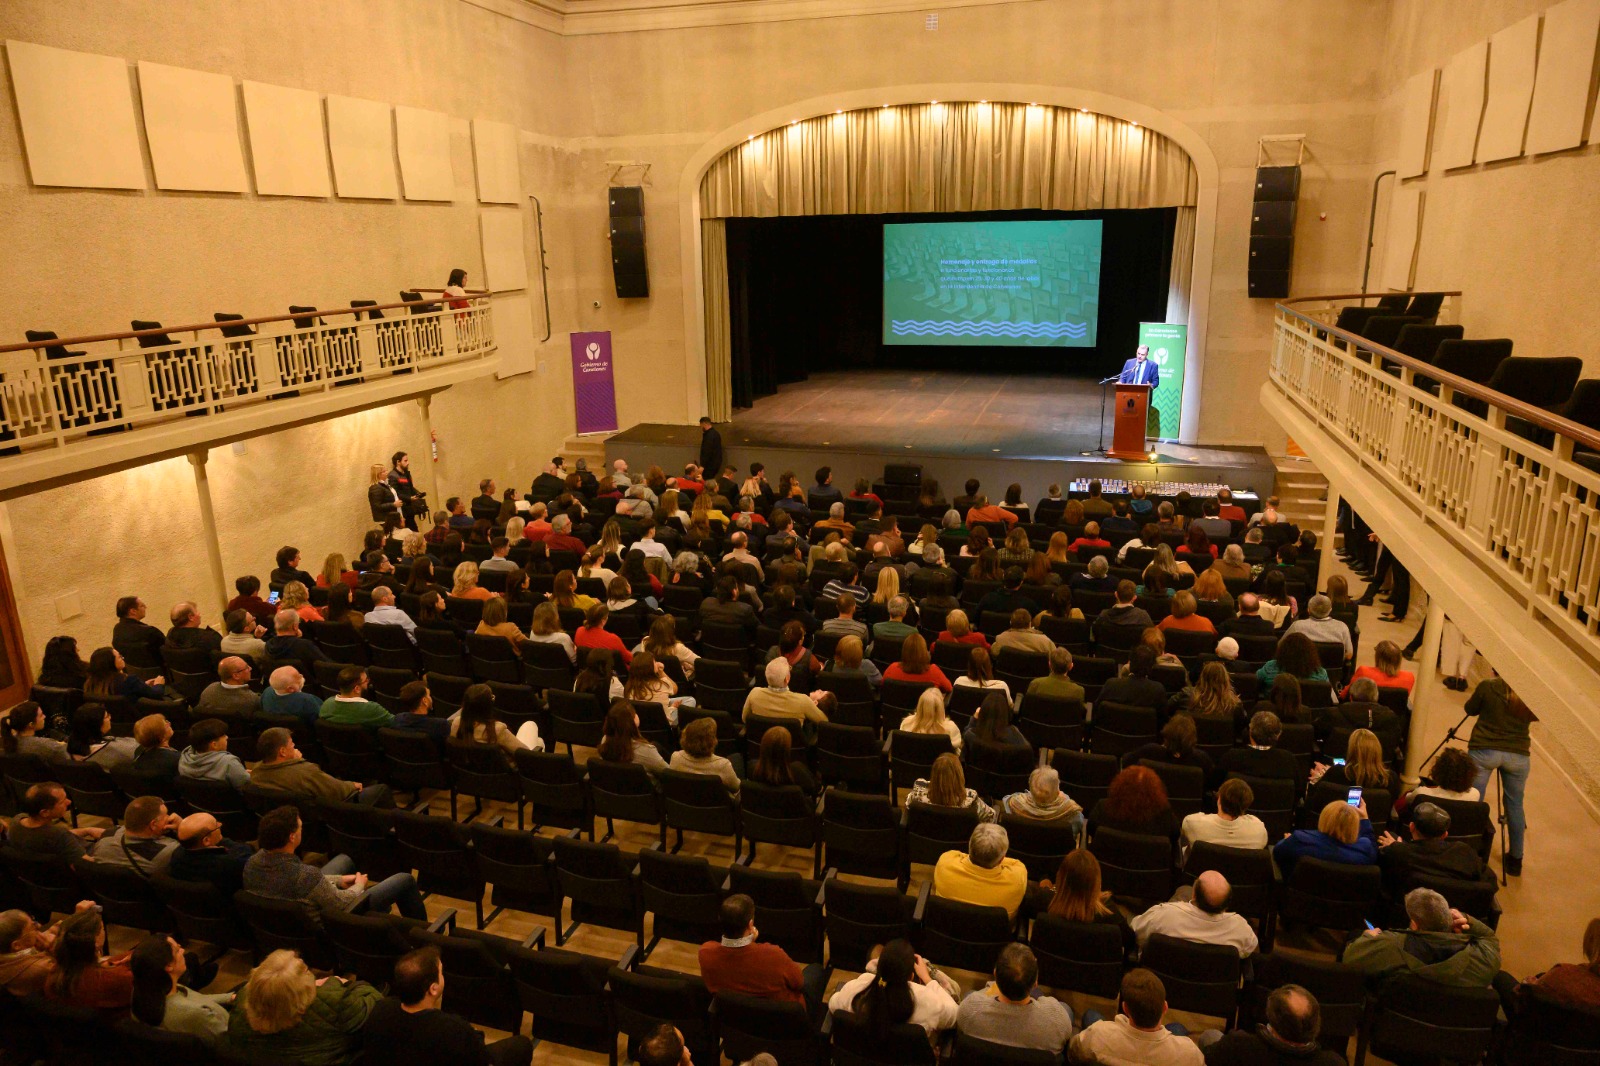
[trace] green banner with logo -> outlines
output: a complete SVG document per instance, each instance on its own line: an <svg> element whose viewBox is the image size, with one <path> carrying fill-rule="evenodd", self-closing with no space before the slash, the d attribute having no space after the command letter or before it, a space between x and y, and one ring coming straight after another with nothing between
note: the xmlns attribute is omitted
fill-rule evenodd
<svg viewBox="0 0 1600 1066"><path fill-rule="evenodd" d="M1187 324L1141 323L1138 344L1149 347L1149 358L1159 369L1159 385L1153 390L1149 410L1147 435L1153 439L1174 440L1179 438L1181 409L1184 384Z"/></svg>

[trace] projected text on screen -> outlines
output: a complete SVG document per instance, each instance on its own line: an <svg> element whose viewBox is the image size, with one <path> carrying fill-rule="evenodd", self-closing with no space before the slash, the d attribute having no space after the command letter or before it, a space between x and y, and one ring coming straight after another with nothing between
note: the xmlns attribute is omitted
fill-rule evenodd
<svg viewBox="0 0 1600 1066"><path fill-rule="evenodd" d="M1098 220L891 223L884 226L883 343L897 345L1092 347L1096 345L1102 223Z"/></svg>

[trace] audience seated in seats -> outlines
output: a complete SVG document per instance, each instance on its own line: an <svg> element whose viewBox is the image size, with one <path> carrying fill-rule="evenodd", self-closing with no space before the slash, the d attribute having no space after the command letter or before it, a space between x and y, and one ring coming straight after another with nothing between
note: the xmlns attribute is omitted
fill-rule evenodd
<svg viewBox="0 0 1600 1066"><path fill-rule="evenodd" d="M1123 975L1118 998L1118 1015L1105 1021L1093 1010L1084 1015L1085 1028L1073 1037L1068 1049L1068 1061L1075 1064L1100 1064L1104 1066L1198 1066L1205 1060L1197 1044L1186 1036L1180 1036L1162 1024L1166 1011L1166 992L1160 978L1149 970L1136 968Z"/></svg>
<svg viewBox="0 0 1600 1066"><path fill-rule="evenodd" d="M1024 575L1023 570L1017 566L1011 566L1002 571L1002 586L988 593L979 601L978 608L980 618L985 611L1010 615L1020 612L1028 616L1031 623L1034 603L1030 597L1024 595L1020 592Z"/></svg>
<svg viewBox="0 0 1600 1066"><path fill-rule="evenodd" d="M128 960L133 983L130 1007L133 1018L149 1026L196 1037L208 1044L214 1044L226 1035L229 1022L229 1007L235 999L233 992L207 996L179 982L186 977L198 984L200 979L190 976L185 950L176 941L165 935L151 935L135 947Z"/></svg>
<svg viewBox="0 0 1600 1066"><path fill-rule="evenodd" d="M908 809L914 805L925 805L934 807L973 810L981 822L995 822L997 817L996 812L971 789L965 786L964 773L959 757L952 753L945 753L935 759L927 779L917 779L907 794L905 802Z"/></svg>
<svg viewBox="0 0 1600 1066"><path fill-rule="evenodd" d="M737 795L740 787L740 776L733 763L727 758L716 754L717 734L716 720L709 718L699 718L682 729L680 741L682 747L673 753L668 763L668 768L676 771L706 774L720 778L731 794Z"/></svg>
<svg viewBox="0 0 1600 1066"><path fill-rule="evenodd" d="M1089 591L1113 592L1119 587L1119 580L1109 574L1110 564L1104 556L1097 556L1090 560L1086 570L1072 573L1069 578L1068 583L1071 588Z"/></svg>
<svg viewBox="0 0 1600 1066"><path fill-rule="evenodd" d="M1085 695L1082 686L1068 678L1073 666L1072 653L1065 648L1055 646L1049 653L1049 674L1032 679L1022 698L1022 706L1026 706L1027 697L1036 695L1053 699L1083 702Z"/></svg>
<svg viewBox="0 0 1600 1066"><path fill-rule="evenodd" d="M704 601L699 609L699 620L701 625L711 624L742 629L747 637L752 637L759 623L757 609L741 598L741 583L733 575L723 575L717 579L714 589L714 598Z"/></svg>
<svg viewBox="0 0 1600 1066"><path fill-rule="evenodd" d="M70 756L93 764L109 771L130 766L138 747L133 737L117 737L109 735L113 725L109 711L101 704L89 703L80 706L73 711L70 720L71 732L67 746Z"/></svg>
<svg viewBox="0 0 1600 1066"><path fill-rule="evenodd" d="M1581 941L1585 962L1581 964L1561 963L1538 975L1526 979L1515 987L1515 1003L1534 997L1555 1003L1561 1006L1591 1013L1600 1010L1600 918L1594 918L1587 924Z"/></svg>
<svg viewBox="0 0 1600 1066"><path fill-rule="evenodd" d="M993 690L988 693L963 734L963 745L968 757L972 757L973 746L982 743L1020 747L1031 747L1030 743L1017 727L1012 724L1012 705L1007 693L1000 690Z"/></svg>
<svg viewBox="0 0 1600 1066"><path fill-rule="evenodd" d="M283 588L279 605L281 610L289 610L297 613L302 622L316 622L325 620L324 613L310 602L308 582L290 581Z"/></svg>
<svg viewBox="0 0 1600 1066"><path fill-rule="evenodd" d="M243 887L243 869L255 850L248 844L230 840L224 836L222 823L209 813L197 812L183 819L177 829L178 849L171 853L166 874L177 880L212 884L229 897Z"/></svg>
<svg viewBox="0 0 1600 1066"><path fill-rule="evenodd" d="M354 861L347 855L336 856L319 868L303 863L296 854L302 838L301 820L297 808L287 805L272 810L260 818L258 834L259 851L246 862L243 877L244 889L263 896L303 902L315 920L324 912L364 910L381 914L396 904L404 918L427 919L426 909L410 872L397 873L375 885L369 885L367 875L356 871Z"/></svg>
<svg viewBox="0 0 1600 1066"><path fill-rule="evenodd" d="M483 1034L459 1016L441 1009L446 981L438 948L430 946L407 953L396 962L390 993L372 1008L363 1028L363 1054L388 1066L432 1066L436 1063L459 1063L465 1066L529 1066L534 1046L528 1038L515 1034L488 1045Z"/></svg>
<svg viewBox="0 0 1600 1066"><path fill-rule="evenodd" d="M1446 746L1439 752L1424 778L1425 783L1396 801L1396 811L1402 815L1414 804L1424 799L1431 798L1477 803L1481 798L1474 785L1477 769L1471 758L1462 749Z"/></svg>
<svg viewBox="0 0 1600 1066"><path fill-rule="evenodd" d="M381 705L364 697L369 685L366 668L351 664L341 669L337 678L338 693L322 703L319 714L321 720L339 724L359 725L371 731L391 724L394 716Z"/></svg>
<svg viewBox="0 0 1600 1066"><path fill-rule="evenodd" d="M1231 888L1225 876L1216 870L1206 870L1197 877L1192 887L1181 888L1173 900L1155 905L1131 920L1130 925L1142 950L1152 935L1160 934L1188 941L1234 947L1242 958L1252 955L1258 947L1258 938L1245 918L1226 909L1231 897Z"/></svg>
<svg viewBox="0 0 1600 1066"><path fill-rule="evenodd" d="M13 909L0 912L0 988L17 997L42 995L45 985L55 973L55 960L52 953L62 922L57 922L46 929L24 910ZM77 903L76 913L92 909L96 906L91 900Z"/></svg>
<svg viewBox="0 0 1600 1066"><path fill-rule="evenodd" d="M903 647L904 641L918 633L915 626L907 624L905 619L910 608L910 600L897 592L884 601L884 608L889 616L887 621L877 623L872 627L871 638L873 642L882 641L882 648ZM880 572L879 584L894 586L898 583L894 570L886 568Z"/></svg>
<svg viewBox="0 0 1600 1066"><path fill-rule="evenodd" d="M301 635L301 616L292 609L279 610L274 620L274 636L266 641L267 656L277 660L296 660L306 664L306 669L311 669L310 664L328 659L327 655L314 643Z"/></svg>
<svg viewBox="0 0 1600 1066"><path fill-rule="evenodd" d="M1046 824L1068 826L1081 838L1085 822L1084 813L1080 805L1062 792L1059 772L1050 766L1039 766L1030 773L1027 790L1010 794L1000 802L1004 813L1014 818Z"/></svg>
<svg viewBox="0 0 1600 1066"><path fill-rule="evenodd" d="M803 762L791 758L792 738L788 729L773 725L762 735L756 763L744 775L744 779L778 787L794 785L811 797L820 793L822 787ZM825 694L826 699L831 699L831 694Z"/></svg>
<svg viewBox="0 0 1600 1066"><path fill-rule="evenodd" d="M1103 495L1103 488L1099 479L1089 481L1088 490L1088 496L1082 501L1083 513L1086 518L1101 518L1114 512L1114 508L1110 501L1106 500Z"/></svg>
<svg viewBox="0 0 1600 1066"><path fill-rule="evenodd" d="M1404 688L1410 694L1415 683L1415 676L1413 672L1401 669L1402 657L1402 648L1392 641L1381 641L1374 648L1374 665L1362 665L1357 667L1351 677L1351 682L1340 695L1347 698L1351 687L1357 680L1370 679L1380 687Z"/></svg>
<svg viewBox="0 0 1600 1066"><path fill-rule="evenodd" d="M396 606L396 595L391 587L384 585L374 589L372 593L373 609L366 614L365 621L367 625L395 625L402 629L411 643L415 643L415 622L409 615Z"/></svg>
<svg viewBox="0 0 1600 1066"><path fill-rule="evenodd" d="M1079 847L1064 856L1054 879L1044 879L1039 883L1040 890L1051 895L1044 907L1047 913L1071 922L1109 925L1119 929L1125 954L1131 956L1137 947L1136 939L1125 917L1110 904L1112 892L1102 890L1102 873L1099 861L1087 848Z"/></svg>
<svg viewBox="0 0 1600 1066"><path fill-rule="evenodd" d="M965 612L955 608L947 613L945 623L946 628L938 634L937 642L951 642L971 644L986 651L990 646L988 639L980 631L973 629Z"/></svg>
<svg viewBox="0 0 1600 1066"><path fill-rule="evenodd" d="M1364 973L1369 983L1379 994L1392 978L1409 973L1446 987L1487 988L1499 973L1500 951L1497 935L1485 923L1450 908L1444 896L1430 888L1415 888L1406 894L1404 903L1409 922L1408 929L1391 931L1371 927L1345 945L1342 963Z"/></svg>
<svg viewBox="0 0 1600 1066"><path fill-rule="evenodd" d="M1213 761L1207 753L1197 747L1198 736L1193 717L1186 714L1175 714L1162 728L1160 742L1142 745L1123 757L1123 764L1132 766L1146 760L1172 766L1199 768L1208 778L1214 770Z"/></svg>
<svg viewBox="0 0 1600 1066"><path fill-rule="evenodd" d="M495 693L487 684L473 684L463 692L461 708L447 720L451 726L451 737L457 740L496 745L509 756L523 750L541 751L545 748L536 723L531 719L523 723L514 733L495 717Z"/></svg>
<svg viewBox="0 0 1600 1066"><path fill-rule="evenodd" d="M1050 654L1057 647L1048 635L1034 627L1030 609L1026 607L1018 607L1011 612L1008 629L997 636L992 646L995 654L1008 648L1018 651Z"/></svg>
<svg viewBox="0 0 1600 1066"><path fill-rule="evenodd" d="M819 630L821 634L838 638L853 637L865 647L870 645L869 631L866 625L856 617L858 606L857 601L852 597L847 595L839 597L836 616L822 623Z"/></svg>
<svg viewBox="0 0 1600 1066"><path fill-rule="evenodd" d="M844 498L842 493L833 483L831 466L822 466L815 473L815 484L810 490L810 494L831 506L835 502L840 502Z"/></svg>
<svg viewBox="0 0 1600 1066"><path fill-rule="evenodd" d="M195 709L196 714L205 716L237 719L252 717L261 709L261 699L249 686L252 670L250 662L238 656L231 656L221 660L217 669L219 680L210 684L203 690Z"/></svg>
<svg viewBox="0 0 1600 1066"><path fill-rule="evenodd" d="M136 746L131 759L131 768L142 776L148 778L154 788L174 782L179 774L180 754L169 746L175 730L163 715L153 714L139 719L134 725L133 736Z"/></svg>
<svg viewBox="0 0 1600 1066"><path fill-rule="evenodd" d="M1094 631L1097 638L1103 640L1105 631L1110 628L1135 628L1142 630L1153 625L1149 613L1134 604L1139 589L1132 581L1124 579L1118 582L1115 588L1115 604L1101 612L1094 622Z"/></svg>
<svg viewBox="0 0 1600 1066"><path fill-rule="evenodd" d="M807 965L803 970L780 946L760 943L755 922L755 902L750 896L736 893L724 898L719 911L720 941L707 941L700 946L698 957L701 977L710 993L731 992L759 998L804 1004L814 1022L819 1019L828 971L818 964Z"/></svg>
<svg viewBox="0 0 1600 1066"><path fill-rule="evenodd" d="M534 609L528 640L535 642L556 644L562 648L573 665L577 664L577 652L575 643L562 627L557 606L552 602L547 601Z"/></svg>
<svg viewBox="0 0 1600 1066"><path fill-rule="evenodd" d="M294 951L280 949L272 952L252 971L246 984L239 990L230 1012L227 1043L235 1051L304 1066L345 1066L361 1047L363 1026L382 999L382 993L365 982L334 976L319 980Z"/></svg>
<svg viewBox="0 0 1600 1066"><path fill-rule="evenodd" d="M871 1033L882 1039L892 1026L910 1024L923 1026L930 1034L953 1027L957 1020L959 987L952 979L931 967L927 960L916 954L907 940L895 939L882 946L868 962L866 972L841 985L828 1001L829 1011L855 1014Z"/></svg>
<svg viewBox="0 0 1600 1066"><path fill-rule="evenodd" d="M79 653L76 639L69 636L54 636L47 641L41 661L41 667L35 679L35 684L51 687L81 690L88 676L88 666Z"/></svg>
<svg viewBox="0 0 1600 1066"><path fill-rule="evenodd" d="M147 613L147 605L137 596L120 597L115 607L117 619L113 629L112 645L119 653L147 663L160 663L160 648L165 642L165 637L159 629L143 621Z"/></svg>
<svg viewBox="0 0 1600 1066"><path fill-rule="evenodd" d="M225 612L223 622L226 633L220 640L219 649L224 655L241 656L253 659L266 659L266 645L262 638L268 631L257 622L257 618L244 608L233 608Z"/></svg>
<svg viewBox="0 0 1600 1066"><path fill-rule="evenodd" d="M764 671L766 665L776 659L781 658L790 664L791 676L790 683L796 690L807 691L814 689L816 676L822 671L824 664L812 655L804 643L805 631L801 622L792 620L781 626L778 644L768 650L762 664Z"/></svg>
<svg viewBox="0 0 1600 1066"><path fill-rule="evenodd" d="M850 635L841 638L836 645L834 656L824 667L824 673L842 678L864 678L875 692L881 686L882 676L876 665L864 657L863 642L858 636Z"/></svg>
<svg viewBox="0 0 1600 1066"><path fill-rule="evenodd" d="M1149 522L1139 527L1137 536L1130 538L1119 549L1116 556L1116 562L1120 565L1127 565L1127 559L1129 552L1137 550L1148 550L1153 551L1162 543L1159 527L1153 522Z"/></svg>
<svg viewBox="0 0 1600 1066"><path fill-rule="evenodd" d="M1176 715L1240 723L1241 702L1235 692L1223 661L1210 661L1203 665L1193 685L1187 686L1168 702L1168 711Z"/></svg>
<svg viewBox="0 0 1600 1066"><path fill-rule="evenodd" d="M1207 633L1215 633L1215 627L1211 620L1202 615L1196 613L1198 604L1196 597L1192 592L1186 590L1176 592L1173 597L1169 615L1161 620L1158 627L1164 630L1180 630Z"/></svg>
<svg viewBox="0 0 1600 1066"><path fill-rule="evenodd" d="M1156 656L1155 666L1172 666L1186 669L1181 658L1175 654L1167 651L1164 631L1158 626L1147 627L1141 632L1138 644L1150 647ZM1126 669L1119 669L1119 673L1128 673Z"/></svg>
<svg viewBox="0 0 1600 1066"><path fill-rule="evenodd" d="M1197 575L1192 591L1197 603L1213 603L1219 605L1225 613L1231 616L1236 608L1234 597L1228 592L1224 578L1213 565Z"/></svg>
<svg viewBox="0 0 1600 1066"><path fill-rule="evenodd" d="M60 822L71 808L71 801L62 785L51 782L42 782L29 787L24 794L20 813L8 826L8 841L10 846L23 853L73 861L85 857L85 842L92 843L100 839L106 830L96 827L70 828Z"/></svg>
<svg viewBox="0 0 1600 1066"><path fill-rule="evenodd" d="M602 726L602 738L596 749L598 757L609 762L638 764L653 773L667 768L667 764L654 744L640 734L638 714L633 705L624 699L613 703Z"/></svg>
<svg viewBox="0 0 1600 1066"><path fill-rule="evenodd" d="M360 782L342 781L324 772L316 764L306 760L295 744L293 735L287 728L275 727L263 730L257 739L257 753L261 758L249 772L249 781L260 789L313 797L329 803L339 803L352 800L367 806L389 807L393 805L391 793L387 785L380 783L364 787Z"/></svg>
<svg viewBox="0 0 1600 1066"><path fill-rule="evenodd" d="M164 677L158 676L147 682L137 675L126 670L126 663L121 653L112 647L104 647L95 650L89 658L88 675L83 687L85 698L91 700L120 696L131 703L143 698L162 699L165 695Z"/></svg>
<svg viewBox="0 0 1600 1066"><path fill-rule="evenodd" d="M1293 753L1277 746L1282 734L1282 724L1277 715L1269 711L1258 711L1251 716L1248 728L1248 746L1236 746L1225 753L1217 762L1215 773L1218 782L1233 772L1248 777L1290 780L1299 784L1301 780L1299 764Z"/></svg>
<svg viewBox="0 0 1600 1066"><path fill-rule="evenodd" d="M1486 868L1476 849L1464 841L1449 839L1451 814L1435 804L1423 800L1412 809L1408 839L1386 831L1378 840L1379 850L1378 862L1383 874L1386 893L1393 899L1402 898L1407 891L1426 882L1444 879L1467 881L1484 880L1493 883L1494 877Z"/></svg>
<svg viewBox="0 0 1600 1066"><path fill-rule="evenodd" d="M1254 592L1244 592L1236 600L1237 614L1223 624L1221 631L1224 636L1238 637L1247 636L1264 636L1273 634L1277 627L1275 621L1263 615L1259 598Z"/></svg>
<svg viewBox="0 0 1600 1066"><path fill-rule="evenodd" d="M940 668L932 663L929 648L921 634L913 630L901 643L901 654L898 660L890 664L883 674L884 680L903 681L928 685L938 693L949 694L952 690L952 684ZM942 714L943 701L939 700Z"/></svg>
<svg viewBox="0 0 1600 1066"><path fill-rule="evenodd" d="M1097 801L1088 818L1088 827L1091 837L1099 828L1108 828L1141 835L1177 837L1178 825L1161 778L1151 769L1141 766L1131 766L1122 770L1112 779L1105 798Z"/></svg>
<svg viewBox="0 0 1600 1066"><path fill-rule="evenodd" d="M488 600L493 594L478 584L479 570L478 564L470 560L465 560L457 564L453 572L453 586L450 592L451 597L459 599L469 599Z"/></svg>
<svg viewBox="0 0 1600 1066"><path fill-rule="evenodd" d="M1317 710L1314 720L1319 738L1325 740L1330 732L1338 727L1348 730L1363 729L1374 734L1379 741L1380 749L1386 759L1396 757L1404 738L1404 723L1397 713L1378 702L1379 697L1378 686L1369 678L1362 678L1347 687L1345 702Z"/></svg>
<svg viewBox="0 0 1600 1066"><path fill-rule="evenodd" d="M1184 849L1197 842L1205 842L1249 850L1258 850L1267 847L1268 835L1264 822L1247 812L1254 799L1253 792L1245 781L1232 777L1222 783L1216 791L1216 814L1198 812L1185 816L1180 829L1180 841Z"/></svg>
<svg viewBox="0 0 1600 1066"><path fill-rule="evenodd" d="M114 1022L128 1017L133 995L133 978L128 953L103 958L99 950L106 934L98 905L74 912L59 924L51 950L55 966L43 983L43 995L48 1000L93 1011L105 1021Z"/></svg>
<svg viewBox="0 0 1600 1066"><path fill-rule="evenodd" d="M1341 1066L1347 1061L1342 1049L1321 1047L1316 1041L1320 1031L1320 1007L1312 993L1298 985L1284 984L1268 993L1265 1008L1265 1021L1254 1030L1234 1029L1206 1048L1205 1059L1208 1066L1272 1066L1276 1064L1305 1064L1309 1066Z"/></svg>
<svg viewBox="0 0 1600 1066"><path fill-rule="evenodd" d="M1378 843L1363 799L1354 807L1342 800L1330 801L1319 814L1317 829L1296 830L1274 846L1274 858L1286 881L1292 873L1295 863L1301 858L1314 858L1330 862L1353 865L1372 865L1378 862Z"/></svg>
<svg viewBox="0 0 1600 1066"><path fill-rule="evenodd" d="M200 613L194 603L185 601L174 605L170 614L172 625L167 634L165 643L173 648L196 649L215 651L220 648L222 634L203 625Z"/></svg>
<svg viewBox="0 0 1600 1066"><path fill-rule="evenodd" d="M1287 630L1287 634L1303 634L1318 643L1336 643L1342 646L1345 660L1349 661L1353 656L1353 647L1349 629L1345 622L1332 617L1332 600L1325 594L1319 593L1312 596L1308 602L1308 616L1292 622Z"/></svg>
<svg viewBox="0 0 1600 1066"><path fill-rule="evenodd" d="M913 733L936 735L942 733L950 737L956 754L960 754L963 738L955 722L948 718L945 712L945 704L939 689L931 687L924 690L919 698L913 713L903 718L898 726L900 730Z"/></svg>
<svg viewBox="0 0 1600 1066"><path fill-rule="evenodd" d="M837 533L843 541L849 541L853 537L856 526L845 519L845 509L842 502L834 502L828 506L828 517L815 523L813 527L816 536L820 537L825 533Z"/></svg>
<svg viewBox="0 0 1600 1066"><path fill-rule="evenodd" d="M1218 506L1218 516L1231 522L1243 524L1247 522L1247 516L1242 507L1234 503L1230 488L1224 487L1219 489L1216 498Z"/></svg>
<svg viewBox="0 0 1600 1066"><path fill-rule="evenodd" d="M763 620L767 626L780 630L791 621L800 623L805 633L811 633L817 630L818 622L814 615L797 602L794 585L785 583L779 585L772 593L767 607L763 614Z"/></svg>
<svg viewBox="0 0 1600 1066"><path fill-rule="evenodd" d="M1282 724L1313 724L1312 710L1303 704L1300 680L1289 674L1278 674L1267 692L1265 699L1259 701L1251 711L1269 711L1277 716Z"/></svg>
<svg viewBox="0 0 1600 1066"><path fill-rule="evenodd" d="M765 669L766 686L752 688L746 697L742 711L742 719L746 721L753 715L777 718L786 718L809 722L822 722L828 720L813 697L789 689L791 670L786 658L779 657L767 662Z"/></svg>
<svg viewBox="0 0 1600 1066"><path fill-rule="evenodd" d="M1283 572L1279 570L1272 570L1265 573L1261 579L1259 588L1260 612L1261 616L1271 622L1275 630L1282 630L1298 613L1297 601L1287 593L1287 583Z"/></svg>
<svg viewBox="0 0 1600 1066"><path fill-rule="evenodd" d="M190 745L181 753L178 772L180 778L224 782L238 789L251 780L250 775L239 758L228 751L228 724L221 719L207 718L196 722L189 731Z"/></svg>
<svg viewBox="0 0 1600 1066"><path fill-rule="evenodd" d="M676 620L671 614L662 614L653 620L648 633L638 646L633 649L634 653L647 652L659 660L676 658L686 679L693 679L698 655L678 639Z"/></svg>
<svg viewBox="0 0 1600 1066"><path fill-rule="evenodd" d="M993 676L992 658L989 651L981 647L974 647L968 657L968 665L966 671L952 683L956 687L974 687L996 691L1003 695L1009 704L1011 695L1008 683Z"/></svg>
<svg viewBox="0 0 1600 1066"><path fill-rule="evenodd" d="M403 685L397 698L397 709L389 728L421 732L441 744L450 735L452 728L449 719L431 715L433 699L425 681L415 680Z"/></svg>
<svg viewBox="0 0 1600 1066"><path fill-rule="evenodd" d="M1103 685L1098 702L1110 702L1144 707L1161 708L1167 703L1168 697L1165 687L1150 676L1158 661L1158 653L1152 644L1140 643L1131 650L1127 667L1127 673L1111 679Z"/></svg>
<svg viewBox="0 0 1600 1066"><path fill-rule="evenodd" d="M1090 520L1083 526L1083 534L1066 545L1066 552L1078 556L1081 550L1109 549L1113 546L1101 536L1101 527L1099 523Z"/></svg>
<svg viewBox="0 0 1600 1066"><path fill-rule="evenodd" d="M280 715L292 715L310 724L320 717L323 701L304 691L305 678L294 666L280 666L270 675L269 682L260 697L260 711L267 714Z"/></svg>
<svg viewBox="0 0 1600 1066"><path fill-rule="evenodd" d="M679 696L677 684L666 672L665 665L649 652L641 652L633 657L628 669L624 692L624 697L632 701L653 702L661 705L668 720L673 725L677 724L679 707L693 707L697 704L692 696Z"/></svg>
<svg viewBox="0 0 1600 1066"><path fill-rule="evenodd" d="M174 834L181 819L175 814L169 814L166 805L158 796L142 796L134 799L127 805L121 825L113 832L102 837L89 853L97 863L130 867L146 878L166 870L179 844Z"/></svg>
<svg viewBox="0 0 1600 1066"><path fill-rule="evenodd" d="M947 851L939 859L934 869L933 890L937 896L979 906L1003 907L1010 917L1014 918L1028 888L1026 866L1019 860L1006 857L1010 838L1001 825L985 821L975 827L970 837L967 852Z"/></svg>
<svg viewBox="0 0 1600 1066"><path fill-rule="evenodd" d="M1391 797L1398 792L1399 776L1386 767L1384 748L1375 733L1364 728L1357 728L1349 734L1343 765L1330 765L1319 762L1313 765L1309 779L1313 783L1319 782L1387 791Z"/></svg>
<svg viewBox="0 0 1600 1066"><path fill-rule="evenodd" d="M245 575L235 579L236 596L226 604L225 614L240 610L245 611L253 626L270 627L278 608L259 596L261 581L257 576ZM240 654L244 653L224 646L224 650Z"/></svg>

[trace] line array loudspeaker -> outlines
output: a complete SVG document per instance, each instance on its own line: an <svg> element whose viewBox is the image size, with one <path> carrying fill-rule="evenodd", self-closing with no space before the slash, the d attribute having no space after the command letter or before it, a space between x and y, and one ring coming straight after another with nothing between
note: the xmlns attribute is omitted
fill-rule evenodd
<svg viewBox="0 0 1600 1066"><path fill-rule="evenodd" d="M642 298L649 296L649 284L644 225L643 190L641 186L621 186L609 188L609 229L613 271L616 294L619 298Z"/></svg>
<svg viewBox="0 0 1600 1066"><path fill-rule="evenodd" d="M1257 167L1251 218L1249 254L1247 267L1248 295L1252 298L1284 299L1289 296L1297 202L1300 183L1300 168L1296 166Z"/></svg>

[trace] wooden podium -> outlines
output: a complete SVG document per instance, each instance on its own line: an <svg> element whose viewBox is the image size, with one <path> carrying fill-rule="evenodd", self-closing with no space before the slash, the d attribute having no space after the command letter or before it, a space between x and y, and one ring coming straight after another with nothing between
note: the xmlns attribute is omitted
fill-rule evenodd
<svg viewBox="0 0 1600 1066"><path fill-rule="evenodd" d="M1106 454L1113 458L1128 460L1144 460L1148 458L1146 433L1149 401L1152 388L1150 384L1118 383L1115 388L1113 445Z"/></svg>

